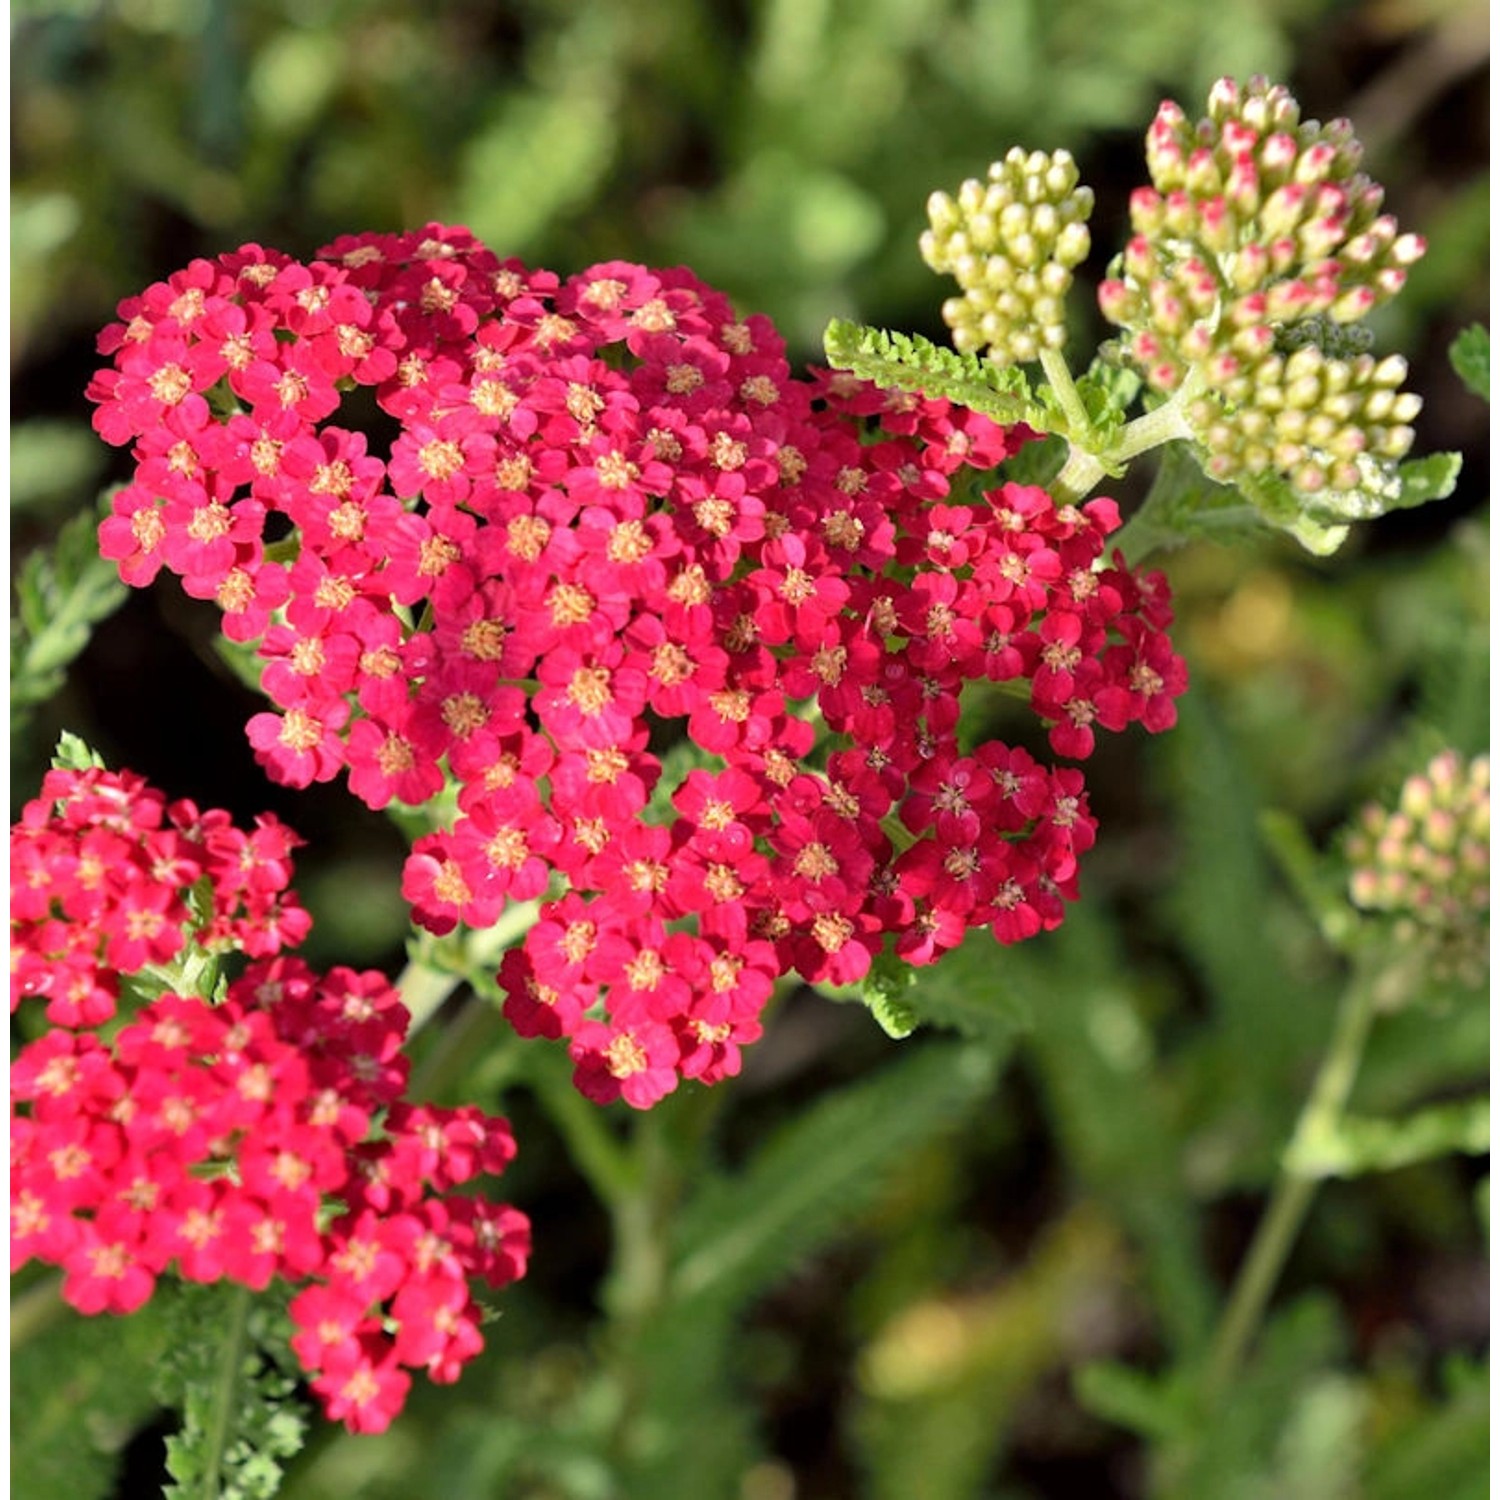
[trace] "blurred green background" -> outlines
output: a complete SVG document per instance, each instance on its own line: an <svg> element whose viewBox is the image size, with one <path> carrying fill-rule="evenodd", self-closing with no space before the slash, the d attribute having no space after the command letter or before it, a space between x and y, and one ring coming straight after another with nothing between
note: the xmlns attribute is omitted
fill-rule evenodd
<svg viewBox="0 0 1500 1500"><path fill-rule="evenodd" d="M1234 1420L1192 1461L1165 1458L1077 1373L1099 1358L1168 1373L1191 1355L1243 1248L1328 1028L1338 969L1276 879L1256 831L1260 808L1289 811L1320 840L1430 745L1487 746L1487 413L1448 369L1446 347L1463 326L1488 319L1488 27L1478 0L552 0L505 4L376 0L16 0L12 7L12 538L18 558L46 543L123 465L92 436L82 392L115 302L199 256L254 240L304 256L342 232L465 222L499 251L566 273L606 257L690 265L747 309L768 312L808 362L831 315L937 335L943 295L914 248L928 192L976 174L1012 144L1073 150L1095 192L1093 280L1123 238L1127 193L1144 179L1139 139L1163 95L1195 112L1216 76L1260 71L1291 83L1309 116L1351 115L1391 209L1432 248L1377 326L1378 348L1406 352L1425 399L1417 450L1462 449L1467 467L1453 501L1378 523L1333 560L1311 561L1284 543L1179 553L1169 561L1194 688L1175 736L1106 744L1089 765L1101 840L1084 872L1085 904L1055 938L956 968L943 993L969 1040L888 1042L861 1010L794 996L688 1158L749 1193L801 1141L830 1151L828 1213L796 1213L722 1301L663 1312L702 1338L630 1345L667 1457L644 1479L610 1448L620 1390L596 1374L622 1355L596 1317L610 1236L538 1087L509 1088L499 1065L445 1073L448 1094L513 1111L523 1154L507 1189L537 1220L538 1265L458 1388L420 1388L403 1423L380 1440L321 1434L292 1476L296 1497L836 1497L1415 1500L1483 1494L1484 1245L1470 1164L1446 1159L1326 1190L1289 1271L1278 1321ZM298 884L318 920L315 959L396 967L405 930L398 834L336 788L292 795L263 782L242 739L254 701L213 655L213 614L163 584L130 600L96 634L59 695L13 729L13 806L29 797L61 726L170 790L248 814L270 806L311 838ZM1472 1008L1385 1023L1369 1061L1365 1107L1399 1107L1464 1091L1484 1076L1485 1019ZM156 1494L162 1425L141 1393L112 1407L88 1382L96 1446L126 1456L116 1494ZM70 1326L57 1366L132 1368L116 1331ZM77 1403L55 1401L34 1417L32 1443L68 1443ZM685 1183L685 1256L721 1212ZM848 1158L841 1101L884 1148ZM1080 296L1073 347L1085 350L1103 330Z"/></svg>

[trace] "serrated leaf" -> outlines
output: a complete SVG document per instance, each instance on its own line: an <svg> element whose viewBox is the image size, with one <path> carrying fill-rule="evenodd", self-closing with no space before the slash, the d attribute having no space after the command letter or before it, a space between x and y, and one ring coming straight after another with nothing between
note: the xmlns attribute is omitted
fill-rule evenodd
<svg viewBox="0 0 1500 1500"><path fill-rule="evenodd" d="M114 565L99 556L96 538L97 516L87 512L76 516L63 527L51 548L35 551L25 559L15 584L16 613L11 625L11 733L24 724L32 708L55 694L63 684L67 667L86 647L95 626L118 608L127 594Z"/></svg>
<svg viewBox="0 0 1500 1500"><path fill-rule="evenodd" d="M872 1015L885 1033L894 1040L904 1040L916 1030L919 1023L919 1017L911 1002L903 996L881 989L867 994L866 1001Z"/></svg>
<svg viewBox="0 0 1500 1500"><path fill-rule="evenodd" d="M946 349L921 336L889 332L837 319L830 321L824 336L825 353L832 367L847 370L881 387L915 391L931 398L943 397L1006 424L1024 423L1039 428L1047 425L1045 410L1034 396L1024 374L1016 368L1002 368L976 356Z"/></svg>
<svg viewBox="0 0 1500 1500"><path fill-rule="evenodd" d="M101 755L95 751L79 736L69 731L62 731L50 764L56 769L80 771L104 768L105 763Z"/></svg>
<svg viewBox="0 0 1500 1500"><path fill-rule="evenodd" d="M167 1439L167 1468L175 1483L167 1488L164 1500L197 1500L209 1493L221 1500L272 1500L279 1488L284 1461L299 1451L305 1439L306 1421L296 1394L298 1379L287 1341L290 1328L283 1299L271 1292L254 1297L248 1290L224 1284L173 1287L169 1306L173 1338L156 1377L159 1397L182 1412L182 1430Z"/></svg>
<svg viewBox="0 0 1500 1500"><path fill-rule="evenodd" d="M1477 323L1463 330L1449 347L1449 357L1455 371L1473 394L1488 402L1490 398L1490 351L1488 330Z"/></svg>
<svg viewBox="0 0 1500 1500"><path fill-rule="evenodd" d="M1007 953L987 931L971 932L960 946L944 955L937 963L918 972L908 1000L919 1021L949 1028L975 1040L1003 1044L1017 1033L1030 1029L1033 1013L1013 985L1006 982Z"/></svg>
<svg viewBox="0 0 1500 1500"><path fill-rule="evenodd" d="M1347 1115L1328 1135L1301 1140L1287 1161L1288 1169L1305 1176L1351 1178L1372 1172L1392 1170L1453 1152L1475 1155L1489 1151L1490 1111L1488 1097L1430 1106L1398 1121Z"/></svg>
<svg viewBox="0 0 1500 1500"><path fill-rule="evenodd" d="M1387 506L1387 510L1408 509L1452 496L1462 465L1462 456L1452 452L1441 452L1401 463L1396 470L1400 485L1400 495Z"/></svg>
<svg viewBox="0 0 1500 1500"><path fill-rule="evenodd" d="M958 1119L993 1086L999 1062L997 1049L964 1044L935 1044L903 1053L881 1072L830 1097L776 1134L734 1180L709 1184L680 1216L671 1283L673 1301L686 1304L702 1298L741 1304L813 1252L869 1201L881 1182L885 1168Z"/></svg>

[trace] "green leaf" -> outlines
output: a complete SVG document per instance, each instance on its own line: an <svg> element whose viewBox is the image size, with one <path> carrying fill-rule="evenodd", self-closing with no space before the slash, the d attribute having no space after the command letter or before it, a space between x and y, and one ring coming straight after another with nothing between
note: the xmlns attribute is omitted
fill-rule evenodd
<svg viewBox="0 0 1500 1500"><path fill-rule="evenodd" d="M98 516L85 512L68 521L50 549L39 549L26 557L15 584L16 608L11 627L11 722L13 735L26 722L33 707L53 696L62 687L68 666L85 649L95 626L118 608L127 594L114 565L99 556L96 535Z"/></svg>
<svg viewBox="0 0 1500 1500"><path fill-rule="evenodd" d="M1350 1178L1377 1171L1392 1170L1453 1152L1475 1155L1488 1152L1490 1136L1490 1105L1487 1097L1430 1106L1398 1121L1347 1115L1327 1137L1304 1140L1288 1158L1288 1168L1302 1176Z"/></svg>
<svg viewBox="0 0 1500 1500"><path fill-rule="evenodd" d="M201 1286L182 1285L170 1302L172 1342L158 1373L157 1394L182 1413L182 1428L167 1440L167 1467L175 1483L167 1488L164 1500L196 1500L205 1495L221 1500L272 1500L279 1489L284 1461L299 1451L305 1439L306 1417L297 1397L298 1370L287 1343L290 1325L282 1298L271 1292L255 1298L248 1290L224 1284Z"/></svg>
<svg viewBox="0 0 1500 1500"><path fill-rule="evenodd" d="M1329 1298L1307 1296L1279 1311L1263 1330L1251 1361L1225 1399L1193 1425L1182 1445L1162 1466L1175 1480L1160 1490L1162 1500L1207 1500L1211 1497L1263 1495L1282 1500L1328 1500L1353 1493L1346 1483L1357 1456L1359 1393L1335 1369L1344 1341L1335 1305Z"/></svg>
<svg viewBox="0 0 1500 1500"><path fill-rule="evenodd" d="M1182 1391L1168 1381L1113 1361L1096 1360L1077 1370L1074 1377L1074 1392L1083 1407L1103 1420L1128 1429L1150 1440L1157 1441L1182 1435L1191 1416L1190 1406L1182 1399Z"/></svg>
<svg viewBox="0 0 1500 1500"><path fill-rule="evenodd" d="M1449 357L1454 369L1470 391L1488 403L1490 396L1490 354L1488 330L1482 325L1474 324L1462 331L1449 347Z"/></svg>
<svg viewBox="0 0 1500 1500"><path fill-rule="evenodd" d="M1452 496L1462 464L1462 457L1458 453L1442 452L1401 463L1396 470L1400 485L1399 497L1388 505L1387 510L1412 508Z"/></svg>
<svg viewBox="0 0 1500 1500"><path fill-rule="evenodd" d="M1450 1379L1446 1399L1398 1422L1376 1443L1367 1460L1364 1495L1367 1500L1426 1500L1439 1495L1445 1500L1483 1500L1490 1495L1489 1442L1490 1427L1488 1371L1478 1366L1469 1378Z"/></svg>
<svg viewBox="0 0 1500 1500"><path fill-rule="evenodd" d="M837 319L830 322L824 334L825 353L833 368L848 370L880 387L916 391L930 398L944 397L1005 424L1023 423L1040 428L1048 426L1045 410L1033 396L1025 376L1018 368L1001 368L974 355L948 350L921 336L892 333Z"/></svg>
<svg viewBox="0 0 1500 1500"><path fill-rule="evenodd" d="M999 1063L998 1049L950 1043L926 1045L899 1058L876 1075L831 1096L774 1136L734 1180L709 1183L681 1214L671 1283L673 1300L681 1305L705 1298L740 1304L768 1286L834 1235L875 1195L887 1167L957 1120L993 1087Z"/></svg>
<svg viewBox="0 0 1500 1500"><path fill-rule="evenodd" d="M82 738L69 731L62 731L51 761L53 768L78 771L104 768L105 763L101 755L86 744Z"/></svg>
<svg viewBox="0 0 1500 1500"><path fill-rule="evenodd" d="M914 973L914 985L907 999L919 1021L950 1028L974 1040L1003 1044L1032 1025L1032 1010L1007 979L1009 954L988 931L971 932L961 945L943 956L939 962Z"/></svg>
<svg viewBox="0 0 1500 1500"><path fill-rule="evenodd" d="M909 999L885 987L879 987L867 992L865 1000L874 1018L888 1036L895 1040L904 1040L916 1030L920 1019L916 1010Z"/></svg>

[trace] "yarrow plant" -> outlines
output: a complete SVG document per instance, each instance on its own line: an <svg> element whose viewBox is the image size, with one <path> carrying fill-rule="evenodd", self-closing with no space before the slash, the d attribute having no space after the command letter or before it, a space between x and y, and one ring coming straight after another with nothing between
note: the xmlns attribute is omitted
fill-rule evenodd
<svg viewBox="0 0 1500 1500"><path fill-rule="evenodd" d="M454 787L457 813L414 845L403 887L418 922L434 933L491 927L508 904L541 898L540 918L501 966L507 1015L522 1034L569 1038L579 1085L591 1098L648 1107L685 1077L711 1083L735 1071L779 975L843 984L861 979L886 948L908 964L928 964L977 926L1010 943L1057 925L1094 832L1082 776L994 740L960 748L960 691L970 681L1003 682L1030 699L1058 755L1086 758L1098 728L1169 727L1187 674L1164 634L1171 617L1164 582L1105 557L1118 509L1106 499L1059 506L1039 487L977 482L1031 436L951 405L829 374L794 380L770 322L745 318L689 273L607 262L566 280L497 258L464 231L431 225L416 235L347 237L306 265L258 246L194 266L126 303L100 345L115 361L91 386L102 436L135 445L136 479L116 495L100 543L133 584L169 568L192 594L217 600L231 640L257 639L263 688L279 709L251 719L249 738L271 777L300 786L339 774L367 805L423 804ZM363 385L400 428L385 456L332 419Z"/></svg>
<svg viewBox="0 0 1500 1500"><path fill-rule="evenodd" d="M171 804L137 776L94 768L53 770L12 833L12 881L25 915L12 917L22 961L12 974L12 1007L30 995L46 996L53 1028L20 1050L11 1067L12 1270L34 1258L63 1268L62 1297L82 1313L129 1313L145 1302L169 1267L188 1282L300 1286L290 1303L293 1348L328 1414L356 1431L381 1431L403 1406L413 1368L449 1383L483 1345L471 1280L501 1288L525 1272L530 1226L516 1209L453 1189L508 1166L515 1148L507 1123L469 1107L446 1109L407 1101L406 1008L383 975L337 968L320 975L286 952L310 925L287 887L293 836L269 816L247 835L221 812ZM247 887L297 919L275 927L233 914ZM105 1031L123 990L155 977L164 989ZM184 935L185 892L211 906L215 920ZM254 956L232 980L218 966L233 952Z"/></svg>
<svg viewBox="0 0 1500 1500"><path fill-rule="evenodd" d="M290 1313L290 1348L327 1415L359 1433L383 1430L404 1405L414 1370L449 1383L483 1346L477 1285L500 1289L524 1274L531 1242L526 1215L474 1191L516 1154L505 1118L421 1102L404 1047L461 977L495 995L515 1034L566 1042L574 1087L595 1104L650 1109L683 1085L734 1077L776 993L801 982L864 999L892 1033L905 1034L904 989L972 936L1012 945L1059 927L1098 833L1082 768L1103 731L1172 729L1187 682L1165 576L1140 565L1156 546L1272 525L1325 552L1359 519L1448 493L1457 461L1405 462L1417 409L1399 357L1374 358L1361 319L1396 293L1424 246L1383 212L1347 122L1304 122L1290 94L1259 79L1216 86L1202 121L1165 102L1146 139L1151 184L1131 197L1132 237L1098 286L1098 308L1122 334L1076 379L1067 362L1067 296L1091 249L1092 195L1067 152L1014 151L955 194L933 194L921 254L960 288L942 307L956 349L836 321L825 339L832 367L794 374L778 331L688 272L610 260L566 277L500 255L457 226L343 236L305 261L257 244L192 264L124 301L100 338L93 427L135 465L98 529L99 554L134 588L168 574L219 611L224 645L270 700L245 729L267 777L296 789L334 780L412 833L401 886L417 928L407 977L311 968L294 954L311 923L290 887L296 835L268 814L247 831L67 746L12 832L12 1000L32 1029L12 1064L14 1256L60 1268L62 1298L85 1314L140 1308L166 1276L274 1294ZM1487 859L1488 765L1447 756L1350 838L1351 898L1471 970ZM1294 1157L1305 1164L1341 1111L1370 1009L1367 985ZM1129 523L1096 486L1164 443L1175 455ZM1212 1380L1228 1380L1270 1290L1263 1271L1232 1307ZM620 1147L566 1086L563 1129L607 1165ZM997 695L1022 703L1035 722L1002 740L988 714ZM439 950L462 957L451 973L419 972Z"/></svg>

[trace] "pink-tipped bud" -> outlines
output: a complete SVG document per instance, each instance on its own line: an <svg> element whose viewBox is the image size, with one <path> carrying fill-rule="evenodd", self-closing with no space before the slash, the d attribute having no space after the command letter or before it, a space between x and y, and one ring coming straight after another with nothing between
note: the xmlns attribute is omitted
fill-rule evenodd
<svg viewBox="0 0 1500 1500"><path fill-rule="evenodd" d="M1393 297L1402 289L1407 279L1406 270L1392 266L1381 269L1375 276L1374 283L1378 292L1388 298Z"/></svg>
<svg viewBox="0 0 1500 1500"><path fill-rule="evenodd" d="M1212 151L1203 148L1192 152L1186 167L1186 180L1188 188L1197 196L1209 196L1222 192L1223 182Z"/></svg>
<svg viewBox="0 0 1500 1500"><path fill-rule="evenodd" d="M1152 188L1142 186L1132 192L1129 203L1129 209L1132 226L1138 235L1151 237L1159 233L1164 221L1164 206L1162 196Z"/></svg>
<svg viewBox="0 0 1500 1500"><path fill-rule="evenodd" d="M1294 171L1294 181L1311 184L1325 181L1336 158L1336 148L1325 142L1317 142L1307 147L1300 155Z"/></svg>
<svg viewBox="0 0 1500 1500"><path fill-rule="evenodd" d="M1193 236L1197 225L1196 203L1187 191L1179 189L1168 194L1165 200L1164 225L1172 235L1186 238Z"/></svg>
<svg viewBox="0 0 1500 1500"><path fill-rule="evenodd" d="M1260 164L1263 171L1278 177L1292 169L1298 159L1298 145L1293 136L1283 133L1276 133L1267 137L1260 149Z"/></svg>
<svg viewBox="0 0 1500 1500"><path fill-rule="evenodd" d="M1138 282L1150 281L1157 273L1157 259L1151 243L1143 236L1137 235L1128 242L1124 254L1124 266L1127 276Z"/></svg>
<svg viewBox="0 0 1500 1500"><path fill-rule="evenodd" d="M1236 235L1236 223L1224 197L1219 195L1198 205L1199 237L1204 245L1217 254L1226 254L1232 249Z"/></svg>
<svg viewBox="0 0 1500 1500"><path fill-rule="evenodd" d="M1288 184L1275 190L1262 205L1260 219L1264 231L1273 237L1290 234L1296 230L1304 215L1308 193L1306 188L1297 184Z"/></svg>
<svg viewBox="0 0 1500 1500"><path fill-rule="evenodd" d="M1136 306L1137 299L1124 282L1116 279L1102 281L1098 288L1098 299L1101 312L1108 321L1117 325L1123 325L1130 320Z"/></svg>
<svg viewBox="0 0 1500 1500"><path fill-rule="evenodd" d="M1218 79L1210 88L1207 104L1209 116L1216 120L1226 120L1236 115L1240 104L1240 92L1236 81L1231 77L1226 76Z"/></svg>
<svg viewBox="0 0 1500 1500"><path fill-rule="evenodd" d="M1395 240L1391 247L1391 257L1397 265L1406 266L1413 265L1425 255L1428 246L1425 238L1419 235L1408 233Z"/></svg>

